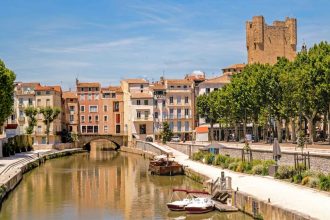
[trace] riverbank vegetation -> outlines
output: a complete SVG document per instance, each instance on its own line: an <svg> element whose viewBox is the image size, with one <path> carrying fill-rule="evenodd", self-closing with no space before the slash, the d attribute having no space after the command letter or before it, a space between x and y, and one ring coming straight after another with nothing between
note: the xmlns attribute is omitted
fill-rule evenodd
<svg viewBox="0 0 330 220"><path fill-rule="evenodd" d="M11 155L15 155L15 153L19 153L29 151L33 150L32 149L32 137L29 135L18 135L14 137L8 138L7 142L3 144L2 151L4 157L8 157Z"/></svg>
<svg viewBox="0 0 330 220"><path fill-rule="evenodd" d="M318 140L325 140L325 134L330 132L326 130L329 122L330 108L330 45L326 42L322 42L308 49L304 50L298 54L294 61L291 62L284 58L280 58L275 65L261 64L248 64L243 71L232 76L231 83L221 89L208 94L202 95L197 98L197 111L201 118L205 118L206 122L210 124L210 133L213 134L213 125L219 122L220 134L220 140L229 141L230 137L234 137L235 141L239 141L245 137L247 133L247 124L253 124L252 132L254 141L259 141L262 137L265 142L272 138L277 137L280 143L284 139L288 141L296 142L297 136L296 134L297 130L303 130L304 135L309 135L308 138L310 142ZM316 134L316 126L320 127L322 123L323 130ZM237 131L242 128L243 134ZM291 134L289 134L289 126L291 126ZM234 135L229 133L234 129Z"/></svg>
<svg viewBox="0 0 330 220"><path fill-rule="evenodd" d="M208 153L199 151L193 154L192 157L193 160L203 162L203 163L218 166L224 169L228 169L233 171L238 172L256 175L269 175L268 171L270 166L275 164L275 160L253 160L250 162L243 161L238 158L233 158L225 155L219 154ZM275 175L275 179L281 179L290 182L321 190L326 191L330 191L330 174L319 173L308 170L299 171L295 170L293 166L281 165L278 169Z"/></svg>

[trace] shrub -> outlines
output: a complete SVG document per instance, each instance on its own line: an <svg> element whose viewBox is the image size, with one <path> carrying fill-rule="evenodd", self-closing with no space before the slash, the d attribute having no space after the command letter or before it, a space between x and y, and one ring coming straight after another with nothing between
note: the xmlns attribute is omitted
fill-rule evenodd
<svg viewBox="0 0 330 220"><path fill-rule="evenodd" d="M264 170L263 172L264 168L265 167L261 164L258 164L254 166L253 166L252 170L252 174L260 175L263 174Z"/></svg>
<svg viewBox="0 0 330 220"><path fill-rule="evenodd" d="M204 158L205 153L204 153L200 151L199 152L193 153L192 158L194 160L198 161Z"/></svg>
<svg viewBox="0 0 330 220"><path fill-rule="evenodd" d="M275 178L282 179L287 179L291 178L294 174L295 172L293 167L292 166L282 165L284 166L279 166L278 170L275 175Z"/></svg>
<svg viewBox="0 0 330 220"><path fill-rule="evenodd" d="M215 165L221 165L222 167L223 163L224 165L228 157L220 154L219 154L215 157L214 164Z"/></svg>
<svg viewBox="0 0 330 220"><path fill-rule="evenodd" d="M308 186L312 188L314 188L318 187L319 183L319 179L316 177L309 177Z"/></svg>
<svg viewBox="0 0 330 220"><path fill-rule="evenodd" d="M240 163L239 161L237 168L236 167L236 172L248 172L252 170L252 164L250 163L241 161Z"/></svg>
<svg viewBox="0 0 330 220"><path fill-rule="evenodd" d="M321 190L330 191L330 174L327 175L323 174L319 174L319 187Z"/></svg>
<svg viewBox="0 0 330 220"><path fill-rule="evenodd" d="M305 178L304 176L301 182L302 185L307 185L309 182L310 177L309 176L305 176Z"/></svg>
<svg viewBox="0 0 330 220"><path fill-rule="evenodd" d="M208 153L204 155L204 162L207 164L212 164L212 163L214 159L214 154L210 153Z"/></svg>
<svg viewBox="0 0 330 220"><path fill-rule="evenodd" d="M237 168L238 164L237 162L233 162L229 164L228 167L230 170L234 170L234 172Z"/></svg>
<svg viewBox="0 0 330 220"><path fill-rule="evenodd" d="M293 182L296 183L301 183L302 182L302 178L303 178L301 174L302 173L296 173L293 177Z"/></svg>
<svg viewBox="0 0 330 220"><path fill-rule="evenodd" d="M256 159L258 160L253 160L252 162L252 166L255 166L263 163L263 161Z"/></svg>

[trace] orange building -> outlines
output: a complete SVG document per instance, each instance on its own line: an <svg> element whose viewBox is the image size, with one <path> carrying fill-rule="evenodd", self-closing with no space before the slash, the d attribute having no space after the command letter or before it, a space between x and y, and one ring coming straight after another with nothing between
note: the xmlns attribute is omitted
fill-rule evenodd
<svg viewBox="0 0 330 220"><path fill-rule="evenodd" d="M62 111L64 128L69 132L78 133L79 131L79 108L78 97L76 93L77 92L65 91L62 95L63 107Z"/></svg>

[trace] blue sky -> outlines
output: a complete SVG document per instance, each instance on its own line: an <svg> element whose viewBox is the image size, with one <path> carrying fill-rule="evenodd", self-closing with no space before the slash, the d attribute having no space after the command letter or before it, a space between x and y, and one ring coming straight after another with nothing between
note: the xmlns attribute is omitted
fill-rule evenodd
<svg viewBox="0 0 330 220"><path fill-rule="evenodd" d="M195 1L191 0L135 1L47 0L2 0L0 18L0 57L17 75L17 80L24 81L37 81L49 85L60 84L65 88L73 88L77 76L82 81L100 81L104 86L118 84L121 79L126 78L146 77L151 80L157 80L163 73L168 78L179 78L194 70L203 70L209 77L219 75L222 68L231 64L246 62L245 29L245 20L251 20L253 15L263 15L269 25L275 20L283 20L287 17L296 17L298 21L298 49L304 41L309 46L324 40L330 41L330 0L253 0L235 0Z"/></svg>

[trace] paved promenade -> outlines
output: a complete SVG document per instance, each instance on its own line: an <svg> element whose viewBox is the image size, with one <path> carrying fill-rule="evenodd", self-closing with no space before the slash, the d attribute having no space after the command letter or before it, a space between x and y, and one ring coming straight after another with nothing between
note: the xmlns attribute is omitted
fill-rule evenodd
<svg viewBox="0 0 330 220"><path fill-rule="evenodd" d="M215 180L216 178L220 176L221 171L225 171L225 175L232 177L232 185L234 189L239 188L239 190L249 194L261 200L267 201L270 198L271 203L289 209L295 210L306 215L308 215L314 218L328 220L330 219L330 194L328 193L319 191L273 179L272 177L267 177L257 176L234 172L229 170L224 170L220 168L200 163L189 159L188 156L174 149L168 147L166 148L172 151L176 161L190 168Z"/></svg>

